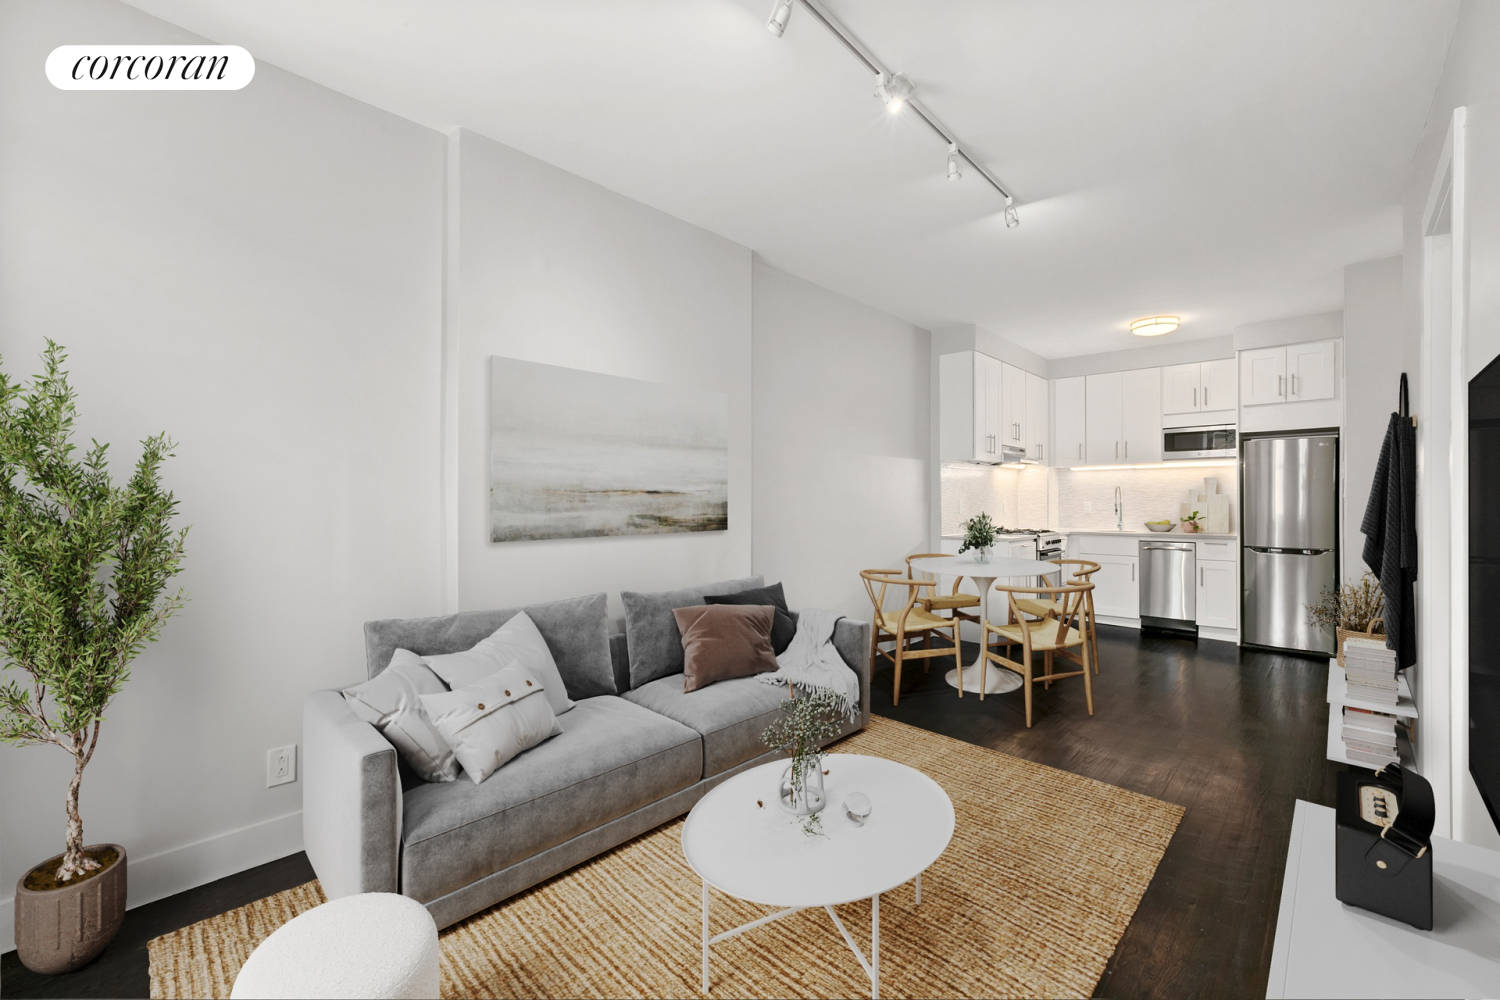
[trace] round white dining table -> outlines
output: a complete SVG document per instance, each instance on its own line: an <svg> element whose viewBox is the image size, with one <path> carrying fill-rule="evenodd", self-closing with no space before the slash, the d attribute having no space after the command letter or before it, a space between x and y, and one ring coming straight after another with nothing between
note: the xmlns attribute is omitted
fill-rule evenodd
<svg viewBox="0 0 1500 1000"><path fill-rule="evenodd" d="M911 561L912 568L936 576L961 576L973 579L980 588L982 622L989 621L989 596L996 579L1023 580L1060 575L1062 567L1051 562L1004 557L982 563L966 555L915 559ZM984 634L981 630L980 652L973 662L962 669L962 690L979 693L981 676L986 676L985 693L1006 693L1020 688L1024 682L1018 673L998 666L988 671L981 670L984 660ZM949 670L946 676L947 683L956 688L960 687L959 670Z"/></svg>

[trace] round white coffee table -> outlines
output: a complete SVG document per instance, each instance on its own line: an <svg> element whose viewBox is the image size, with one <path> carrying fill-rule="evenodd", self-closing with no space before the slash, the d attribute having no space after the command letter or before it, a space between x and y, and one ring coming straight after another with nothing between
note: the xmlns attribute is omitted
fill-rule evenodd
<svg viewBox="0 0 1500 1000"><path fill-rule="evenodd" d="M946 556L911 560L913 568L933 575L962 576L973 579L981 590L981 621L989 622L989 595L996 579L1033 578L1060 574L1062 567L1050 562L1012 558L992 558L988 563L981 563L968 556ZM979 692L981 675L988 678L983 693L1005 693L1021 688L1023 681L1018 673L996 665L988 671L982 670L984 651L984 635L981 631L980 653L971 664L963 668L962 688L966 691ZM959 688L958 669L947 671L945 679L950 686Z"/></svg>
<svg viewBox="0 0 1500 1000"><path fill-rule="evenodd" d="M739 773L709 792L689 813L681 838L685 859L702 880L702 990L709 992L709 946L806 908L822 906L870 978L873 998L879 997L879 895L915 878L917 904L921 901L921 874L944 852L954 832L955 814L947 792L922 772L894 761L862 755L832 754L824 757L826 806L821 814L822 836L804 835L799 820L782 811L777 802L778 780L790 761L776 761ZM784 909L741 926L709 936L709 886L741 899ZM871 957L867 960L831 907L867 897L872 901ZM844 799L856 790L867 795L873 808L864 826L855 826L843 812Z"/></svg>

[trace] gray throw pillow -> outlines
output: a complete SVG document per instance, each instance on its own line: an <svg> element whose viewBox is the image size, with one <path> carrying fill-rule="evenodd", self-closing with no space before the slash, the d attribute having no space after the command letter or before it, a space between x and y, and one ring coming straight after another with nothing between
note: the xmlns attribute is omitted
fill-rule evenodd
<svg viewBox="0 0 1500 1000"><path fill-rule="evenodd" d="M356 716L375 727L397 750L402 760L419 776L428 782L446 782L456 779L459 764L448 744L427 714L421 700L422 696L446 693L447 689L439 677L410 650L396 649L387 668L374 678L344 690L343 696Z"/></svg>
<svg viewBox="0 0 1500 1000"><path fill-rule="evenodd" d="M468 612L432 618L403 620L396 619L367 622L365 628L368 676L373 677L386 667L395 648L406 648L423 657L467 651L486 638L520 612L525 611L545 640L564 683L568 696L574 700L617 692L610 656L605 594L599 593L582 597L510 609Z"/></svg>
<svg viewBox="0 0 1500 1000"><path fill-rule="evenodd" d="M520 611L490 636L467 651L423 657L424 661L451 690L467 687L506 666L517 665L524 669L543 686L545 695L555 715L560 715L574 708L574 702L569 699L555 662L545 641L527 613Z"/></svg>
<svg viewBox="0 0 1500 1000"><path fill-rule="evenodd" d="M625 613L625 627L631 688L635 689L653 680L683 671L684 657L680 630L672 613L674 609L706 604L706 596L728 594L764 586L763 576L745 578L662 592L642 592L622 591L621 598Z"/></svg>

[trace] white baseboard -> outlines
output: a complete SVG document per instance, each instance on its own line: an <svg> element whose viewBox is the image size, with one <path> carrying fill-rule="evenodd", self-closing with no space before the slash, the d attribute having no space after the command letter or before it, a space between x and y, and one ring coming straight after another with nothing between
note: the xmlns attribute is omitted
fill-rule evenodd
<svg viewBox="0 0 1500 1000"><path fill-rule="evenodd" d="M129 857L127 909L131 909L273 860L297 853L303 849L301 810L140 858ZM14 949L14 896L0 899L0 952Z"/></svg>

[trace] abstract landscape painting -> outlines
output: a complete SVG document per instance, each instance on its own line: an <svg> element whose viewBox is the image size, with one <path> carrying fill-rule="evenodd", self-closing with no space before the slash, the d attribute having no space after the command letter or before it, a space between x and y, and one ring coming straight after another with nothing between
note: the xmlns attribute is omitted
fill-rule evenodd
<svg viewBox="0 0 1500 1000"><path fill-rule="evenodd" d="M728 530L728 399L724 394L497 357L491 359L490 398L491 540L496 542L612 535Z"/></svg>

